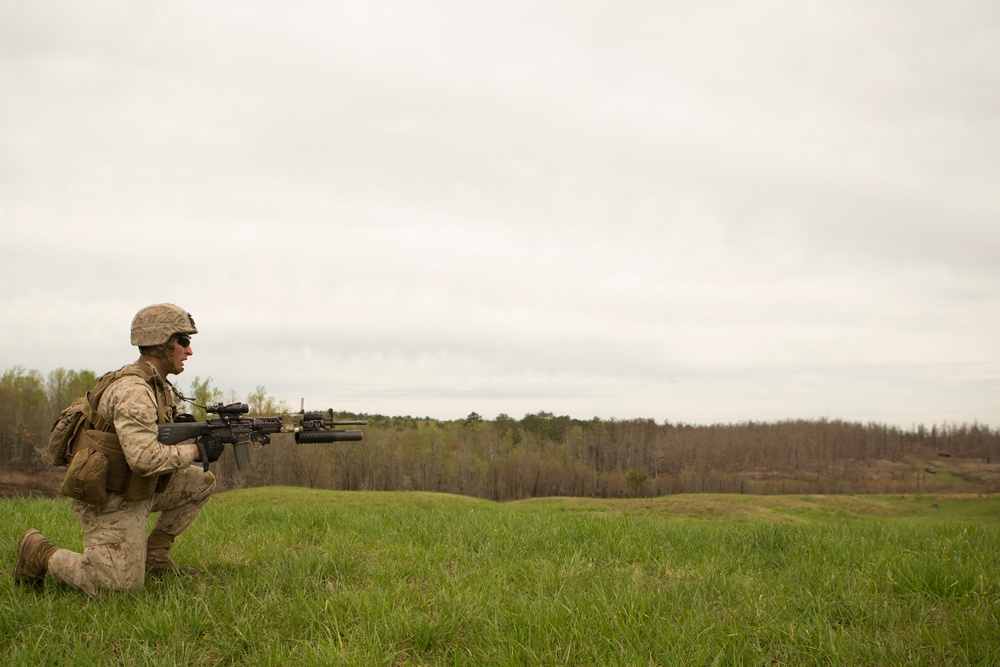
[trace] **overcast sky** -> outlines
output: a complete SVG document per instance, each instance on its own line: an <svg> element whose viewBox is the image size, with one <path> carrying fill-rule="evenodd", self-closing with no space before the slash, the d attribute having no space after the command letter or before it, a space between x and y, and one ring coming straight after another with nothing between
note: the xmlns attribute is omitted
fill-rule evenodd
<svg viewBox="0 0 1000 667"><path fill-rule="evenodd" d="M261 385L290 407L436 417L535 413L713 423L826 417L900 425L977 421L1000 427L1000 4L993 0L531 1L271 2L240 0L45 2L0 0L0 368L110 370L135 359L128 328L135 311L149 303L174 302L191 311L200 330L180 389L197 376L244 395Z"/></svg>

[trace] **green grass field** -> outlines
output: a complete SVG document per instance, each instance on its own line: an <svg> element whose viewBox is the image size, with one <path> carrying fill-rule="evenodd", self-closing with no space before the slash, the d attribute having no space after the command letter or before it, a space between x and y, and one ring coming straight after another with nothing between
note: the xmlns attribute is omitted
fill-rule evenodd
<svg viewBox="0 0 1000 667"><path fill-rule="evenodd" d="M79 550L83 537L66 501L38 499L0 500L0 662L11 665L901 665L1000 665L1000 496L679 496L631 501L548 499L502 504L455 496L409 493L346 493L287 488L260 488L217 495L172 552L176 562L205 569L201 576L151 580L140 594L91 599L50 582L40 589L14 587L11 576L17 538L26 527L38 527L61 546Z"/></svg>

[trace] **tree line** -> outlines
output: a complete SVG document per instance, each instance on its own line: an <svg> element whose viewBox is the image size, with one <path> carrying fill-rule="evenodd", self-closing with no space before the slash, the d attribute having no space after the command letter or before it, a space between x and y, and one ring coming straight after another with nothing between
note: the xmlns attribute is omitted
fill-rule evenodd
<svg viewBox="0 0 1000 667"><path fill-rule="evenodd" d="M699 425L642 419L576 419L541 411L518 419L502 414L489 421L475 412L460 420L338 412L337 419L368 419L363 442L299 445L289 436L273 436L271 444L253 451L254 468L239 472L230 453L213 466L223 489L278 484L349 490L413 490L453 493L502 501L544 496L638 497L690 492L747 493L886 493L960 490L986 492L1000 491L1000 430L976 423L917 426L907 430L879 424L822 419ZM39 454L58 413L97 381L94 372L57 369L46 376L16 366L0 376L0 466L33 467L43 465ZM288 413L287 405L275 401L262 386L244 398L212 386L212 379L195 377L187 394L199 405L240 400L250 404L252 417ZM960 460L977 465L939 471L945 462ZM195 407L195 418L204 419L204 411ZM980 475L981 469L994 470L993 476Z"/></svg>

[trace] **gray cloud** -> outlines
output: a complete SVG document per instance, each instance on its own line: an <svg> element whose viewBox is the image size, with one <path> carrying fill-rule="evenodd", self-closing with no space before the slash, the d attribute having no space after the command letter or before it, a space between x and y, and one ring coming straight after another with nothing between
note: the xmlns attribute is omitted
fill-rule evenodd
<svg viewBox="0 0 1000 667"><path fill-rule="evenodd" d="M0 270L0 367L108 369L128 360L127 321L143 304L170 299L193 311L202 328L188 372L244 394L261 384L294 407L300 398L360 411L452 417L545 410L569 414L705 421L829 416L894 422L998 421L1000 293L997 167L1000 13L993 3L729 3L589 2L253 4L222 0L191 5L7 4L0 11L0 214L5 242Z"/></svg>

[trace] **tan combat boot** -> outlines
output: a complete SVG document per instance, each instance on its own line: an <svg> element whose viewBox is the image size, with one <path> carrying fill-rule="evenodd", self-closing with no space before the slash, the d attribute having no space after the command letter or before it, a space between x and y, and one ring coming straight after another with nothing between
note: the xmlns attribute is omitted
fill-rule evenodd
<svg viewBox="0 0 1000 667"><path fill-rule="evenodd" d="M198 569L189 567L181 568L175 565L169 557L168 552L171 547L175 537L155 528L150 534L147 540L145 567L147 575L156 576L167 573L198 574Z"/></svg>
<svg viewBox="0 0 1000 667"><path fill-rule="evenodd" d="M48 569L49 558L58 550L56 546L35 529L30 529L20 536L17 547L17 558L13 575L16 584L41 584Z"/></svg>

